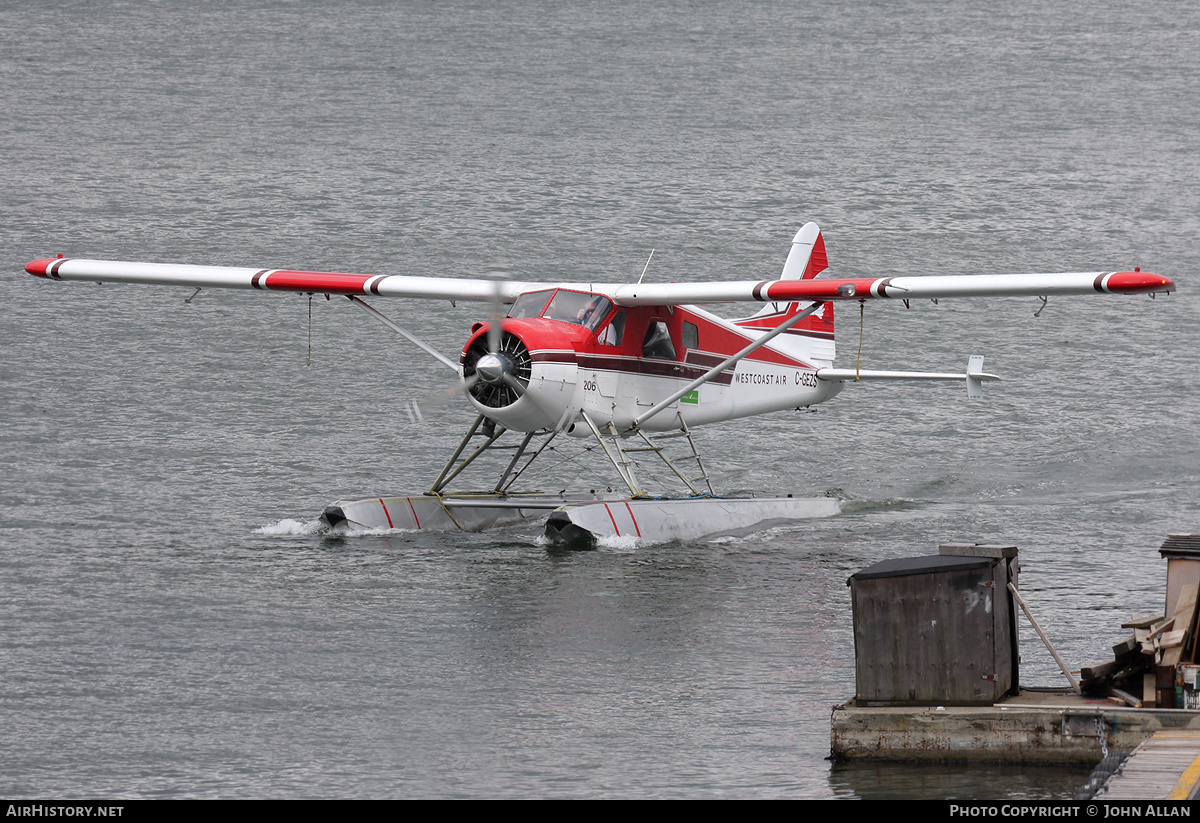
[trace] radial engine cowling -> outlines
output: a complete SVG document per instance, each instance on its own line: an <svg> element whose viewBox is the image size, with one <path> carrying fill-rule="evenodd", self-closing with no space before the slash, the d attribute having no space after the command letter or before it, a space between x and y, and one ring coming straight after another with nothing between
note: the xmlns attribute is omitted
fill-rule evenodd
<svg viewBox="0 0 1200 823"><path fill-rule="evenodd" d="M581 401L574 341L568 331L574 330L555 321L534 319L505 319L496 351L489 351L489 323L478 324L463 350L460 360L464 378L472 383L467 396L472 405L481 413L509 429L527 431L552 428L573 419Z"/></svg>

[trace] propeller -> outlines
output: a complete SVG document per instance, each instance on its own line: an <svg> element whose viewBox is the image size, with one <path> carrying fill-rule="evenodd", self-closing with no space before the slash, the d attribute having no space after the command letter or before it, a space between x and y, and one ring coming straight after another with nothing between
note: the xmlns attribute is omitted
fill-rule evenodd
<svg viewBox="0 0 1200 823"><path fill-rule="evenodd" d="M503 300L502 285L508 276L506 268L493 267L484 274L494 285L489 315L489 326L486 335L476 340L468 350L464 359L462 378L435 391L418 400L405 402L404 407L413 422L419 422L461 394L470 393L480 404L492 408L503 408L511 405L525 395L531 372L531 359L528 349L520 338L505 329L507 313Z"/></svg>
<svg viewBox="0 0 1200 823"><path fill-rule="evenodd" d="M464 378L461 385L482 405L492 408L504 408L526 397L544 413L549 413L536 394L528 391L532 370L532 360L529 349L521 339L506 328L508 312L503 302L500 284L509 277L507 269L493 267L487 274L494 284L489 327L485 338L477 339L467 351L463 365ZM567 406L553 428L554 433L564 430L574 416L573 410ZM486 348L480 344L486 339Z"/></svg>
<svg viewBox="0 0 1200 823"><path fill-rule="evenodd" d="M507 312L502 301L501 286L508 273L501 269L492 269L487 273L494 286L487 336L475 341L467 351L463 366L464 384L473 378L474 382L465 388L480 404L493 408L502 408L513 404L525 394L531 373L531 358L528 349L520 339L505 328Z"/></svg>

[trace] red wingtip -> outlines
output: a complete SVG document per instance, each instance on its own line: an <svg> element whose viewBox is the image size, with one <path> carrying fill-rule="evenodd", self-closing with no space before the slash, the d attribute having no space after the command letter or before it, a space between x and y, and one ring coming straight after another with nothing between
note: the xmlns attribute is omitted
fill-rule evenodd
<svg viewBox="0 0 1200 823"><path fill-rule="evenodd" d="M1105 284L1105 288L1108 292L1130 294L1153 293L1168 293L1176 290L1175 283L1170 279L1154 273L1136 270L1132 271L1116 272L1109 276Z"/></svg>
<svg viewBox="0 0 1200 823"><path fill-rule="evenodd" d="M41 277L48 277L48 270L51 265L56 262L57 258L47 258L33 261L25 265L25 269L29 274Z"/></svg>

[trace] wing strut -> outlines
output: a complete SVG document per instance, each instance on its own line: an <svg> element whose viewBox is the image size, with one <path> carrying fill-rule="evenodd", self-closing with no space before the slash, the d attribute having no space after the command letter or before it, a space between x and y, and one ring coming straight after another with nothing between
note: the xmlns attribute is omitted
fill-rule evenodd
<svg viewBox="0 0 1200 823"><path fill-rule="evenodd" d="M763 346L771 340L789 329L818 310L825 302L815 302L743 349L712 368L635 419L630 426L630 431L636 430L649 419L655 416L688 393L714 378L720 373Z"/></svg>
<svg viewBox="0 0 1200 823"><path fill-rule="evenodd" d="M437 351L396 324L380 312L361 299L353 295L346 295L349 300L365 310L385 325L405 338L456 372L459 373L459 366Z"/></svg>
<svg viewBox="0 0 1200 823"><path fill-rule="evenodd" d="M455 463L486 419L484 415L478 415L474 422L431 487L430 493L438 494L460 473L499 439L508 430L501 425L497 425L488 435L485 429L484 436L488 437L487 441L473 452L455 467Z"/></svg>

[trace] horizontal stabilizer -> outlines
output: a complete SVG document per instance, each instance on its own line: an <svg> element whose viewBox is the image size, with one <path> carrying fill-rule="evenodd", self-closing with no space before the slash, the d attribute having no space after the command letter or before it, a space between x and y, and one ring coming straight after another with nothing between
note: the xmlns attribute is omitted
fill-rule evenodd
<svg viewBox="0 0 1200 823"><path fill-rule="evenodd" d="M968 375L964 373L945 373L846 369L823 368L816 371L817 379L833 382L843 381L892 380L931 380L938 381L965 380L969 377L984 381L995 381L1000 379L998 375L984 373Z"/></svg>
<svg viewBox="0 0 1200 823"><path fill-rule="evenodd" d="M945 373L824 368L817 370L816 375L818 379L831 382L882 381L918 381L922 380L941 381L966 381L969 398L974 399L982 398L982 382L1000 380L999 376L982 371L984 358L980 356L970 356L966 373Z"/></svg>

